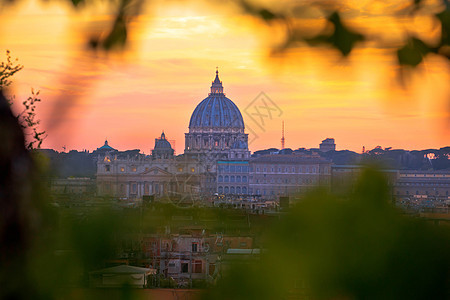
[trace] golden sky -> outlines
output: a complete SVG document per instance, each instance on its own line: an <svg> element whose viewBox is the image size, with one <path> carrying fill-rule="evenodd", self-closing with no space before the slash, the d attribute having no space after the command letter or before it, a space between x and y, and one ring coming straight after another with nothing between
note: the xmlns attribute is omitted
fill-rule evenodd
<svg viewBox="0 0 450 300"><path fill-rule="evenodd" d="M346 1L342 11L348 15L348 24L373 36L372 40L357 47L345 61L334 50L301 46L283 54L271 55L271 46L282 40L281 30L239 13L232 7L225 8L202 1L159 1L131 22L128 48L122 53L93 53L86 50L87 35L99 32L101 26L111 21L106 8L99 5L91 10L75 10L64 2L52 1L48 3L25 0L13 8L2 8L0 25L0 51L10 50L24 67L15 77L11 92L18 100L29 96L31 88L41 91L38 115L48 135L42 148L92 150L102 145L106 137L112 146L120 150L137 149L149 154L155 139L164 130L169 140L175 140L176 153L182 153L190 116L198 103L206 97L217 65L226 95L236 103L244 117L252 151L273 147L280 148L281 122L285 122L286 148L315 147L326 137L335 137L338 149L348 149L360 152L363 146L370 150L376 146L410 149L438 148L449 145L450 137L449 115L450 105L450 63L432 55L411 75L408 88L398 85L398 72L393 47L404 39L404 30L415 32L432 43L439 32L429 14L400 21L388 13L408 2L399 0L394 9L381 1ZM259 124L249 116L255 104L254 100L263 91L280 110ZM305 23L306 28L318 26L324 21L313 10ZM383 41L384 48L379 46L378 41ZM278 0L280 6L287 2Z"/></svg>

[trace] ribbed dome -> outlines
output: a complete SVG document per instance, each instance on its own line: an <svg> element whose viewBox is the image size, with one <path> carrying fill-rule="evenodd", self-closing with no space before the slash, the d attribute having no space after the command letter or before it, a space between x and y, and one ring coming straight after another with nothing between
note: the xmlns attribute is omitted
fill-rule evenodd
<svg viewBox="0 0 450 300"><path fill-rule="evenodd" d="M107 140L105 140L105 144L102 146L98 148L97 147L97 151L101 150L104 151L117 151L117 150L113 148L109 145Z"/></svg>
<svg viewBox="0 0 450 300"><path fill-rule="evenodd" d="M156 150L156 149L160 150L161 149L172 149L170 142L165 138L165 135L163 131L159 139L155 139L155 145L154 149Z"/></svg>
<svg viewBox="0 0 450 300"><path fill-rule="evenodd" d="M190 119L189 128L201 128L205 127L210 128L231 128L244 129L244 124L242 116L237 106L228 98L223 93L222 83L219 79L218 75L218 71L216 71L216 76L211 87L211 92L208 97L203 100L195 109Z"/></svg>
<svg viewBox="0 0 450 300"><path fill-rule="evenodd" d="M163 140L159 139L155 144L154 150L155 149L171 149L171 145L169 141L165 140Z"/></svg>

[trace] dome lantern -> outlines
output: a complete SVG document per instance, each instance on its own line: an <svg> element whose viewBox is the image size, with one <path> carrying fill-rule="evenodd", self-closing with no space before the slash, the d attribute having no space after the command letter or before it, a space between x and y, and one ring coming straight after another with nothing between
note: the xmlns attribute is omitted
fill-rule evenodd
<svg viewBox="0 0 450 300"><path fill-rule="evenodd" d="M218 67L216 70L216 76L213 82L212 83L211 90L211 94L223 94L223 88L222 83L219 78L218 73Z"/></svg>

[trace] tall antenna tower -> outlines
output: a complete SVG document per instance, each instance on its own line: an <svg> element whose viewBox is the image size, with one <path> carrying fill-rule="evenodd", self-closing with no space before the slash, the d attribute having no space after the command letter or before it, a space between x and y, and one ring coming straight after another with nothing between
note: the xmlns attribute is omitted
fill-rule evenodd
<svg viewBox="0 0 450 300"><path fill-rule="evenodd" d="M281 145L281 149L284 149L285 148L285 144L284 129L284 121L282 121L282 132Z"/></svg>

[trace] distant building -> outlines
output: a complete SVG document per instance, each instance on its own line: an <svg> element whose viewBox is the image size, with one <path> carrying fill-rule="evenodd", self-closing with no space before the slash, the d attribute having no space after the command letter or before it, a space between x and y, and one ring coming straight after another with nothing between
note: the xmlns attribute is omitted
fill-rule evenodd
<svg viewBox="0 0 450 300"><path fill-rule="evenodd" d="M450 171L428 171L406 170L400 170L397 174L397 178L393 188L393 194L398 199L406 198L450 200Z"/></svg>
<svg viewBox="0 0 450 300"><path fill-rule="evenodd" d="M319 147L319 150L323 152L334 151L336 150L336 146L334 138L325 138L327 139L323 140Z"/></svg>
<svg viewBox="0 0 450 300"><path fill-rule="evenodd" d="M89 282L91 287L100 288L121 288L125 285L136 288L143 288L147 287L148 280L150 275L155 275L157 270L156 269L144 268L134 266L126 265L121 265L112 267L90 272L89 275Z"/></svg>
<svg viewBox="0 0 450 300"><path fill-rule="evenodd" d="M152 151L152 158L155 159L165 159L172 158L174 154L174 150L168 140L166 140L164 132L162 132L161 136L158 140L158 138L155 139L155 146L153 150Z"/></svg>
<svg viewBox="0 0 450 300"><path fill-rule="evenodd" d="M97 164L97 193L101 196L110 196L129 199L136 199L141 198L145 195L153 195L157 198L164 198L173 199L180 202L183 195L190 195L195 198L199 196L201 166L196 159L190 159L183 155L177 156L173 156L173 150L170 144L166 139L163 132L161 137L155 140L155 145L151 155L147 156L143 154L128 155L124 157L119 154L113 152L107 154L103 157L99 157Z"/></svg>
<svg viewBox="0 0 450 300"><path fill-rule="evenodd" d="M198 104L192 113L189 124L189 132L185 134L185 145L184 154L175 157L174 151L164 132L155 141L155 145L151 155L147 156L135 152L124 155L108 145L108 143L96 150L103 154L98 160L97 181L97 194L129 199L140 199L146 195L152 195L156 198L166 198L170 199L187 197L199 199L210 199L215 195L241 199L255 197L261 200L276 200L281 196L287 196L301 193L316 185L330 186L331 180L331 162L319 156L318 151L311 151L312 155L296 154L290 149L270 149L257 154L251 159L248 147L248 136L240 110L233 101L225 96L217 70L207 97ZM320 144L320 151L335 150L334 139L328 138Z"/></svg>
<svg viewBox="0 0 450 300"><path fill-rule="evenodd" d="M95 180L88 178L67 178L65 179L55 179L51 180L50 185L50 189L53 194L58 195L91 195L95 194L96 187L95 186Z"/></svg>
<svg viewBox="0 0 450 300"><path fill-rule="evenodd" d="M107 140L106 139L104 145L100 147L93 151L94 154L99 155L105 155L106 153L119 152L117 151L119 150L115 149L109 145Z"/></svg>
<svg viewBox="0 0 450 300"><path fill-rule="evenodd" d="M244 122L238 107L224 94L222 85L217 72L211 86L209 95L199 103L192 113L189 124L189 131L185 136L185 149L184 154L174 157L174 151L163 132L160 138L155 139L155 145L151 156L136 154L129 156L122 156L105 141L105 145L96 150L99 155L97 174L98 195L108 195L119 197L135 199L147 195L154 195L158 197L181 197L186 194L196 197L211 196L217 192L217 160L248 160L250 153L248 149L248 136L245 132ZM242 193L242 186L238 189ZM246 186L244 192L248 191Z"/></svg>
<svg viewBox="0 0 450 300"><path fill-rule="evenodd" d="M348 193L349 191L353 191L362 172L367 166L361 165L332 165L331 170L332 168L331 188L334 193ZM398 178L398 170L392 169L380 169L380 171L384 176L389 186L392 187L394 186Z"/></svg>
<svg viewBox="0 0 450 300"><path fill-rule="evenodd" d="M218 161L217 174L217 193L224 195L248 195L249 187L249 161Z"/></svg>
<svg viewBox="0 0 450 300"><path fill-rule="evenodd" d="M230 249L252 249L253 245L253 238L242 234L237 236L220 233L212 233L204 227L200 226L189 226L187 227L182 227L179 232L168 234L154 234L144 235L140 244L141 245L143 261L147 262L150 266L159 270L159 274L163 274L167 278L173 278L176 282L178 287L188 287L193 280L204 280L211 282L217 278L221 272L222 256Z"/></svg>
<svg viewBox="0 0 450 300"><path fill-rule="evenodd" d="M219 160L244 160L250 158L250 153L248 149L248 134L245 133L245 125L240 110L233 101L226 97L223 91L222 83L219 78L218 71L216 71L216 76L211 86L209 95L197 105L191 116L189 124L189 132L185 134L185 148L184 153L187 157L197 159L204 167L205 171L202 175L201 190L201 195L210 196L215 193L217 188L216 183L217 178L216 162Z"/></svg>
<svg viewBox="0 0 450 300"><path fill-rule="evenodd" d="M331 187L333 192L342 192L346 193L348 190L352 190L356 184L357 180L361 174L363 167L362 165L332 165Z"/></svg>
<svg viewBox="0 0 450 300"><path fill-rule="evenodd" d="M331 177L331 162L319 156L294 155L269 155L257 157L250 160L249 189L250 194L259 195L265 199L278 199L279 196L286 196L300 194L317 185L329 186Z"/></svg>
<svg viewBox="0 0 450 300"><path fill-rule="evenodd" d="M208 96L198 104L191 116L189 124L189 132L185 134L185 154L189 156L206 156L216 161L222 159L247 159L251 156L248 147L248 135L244 130L245 128L243 119L239 109L233 101L226 97L223 91L223 87L218 75L218 71L216 71L216 77L212 83L211 90Z"/></svg>

